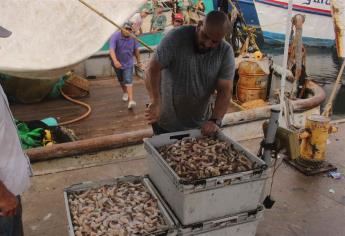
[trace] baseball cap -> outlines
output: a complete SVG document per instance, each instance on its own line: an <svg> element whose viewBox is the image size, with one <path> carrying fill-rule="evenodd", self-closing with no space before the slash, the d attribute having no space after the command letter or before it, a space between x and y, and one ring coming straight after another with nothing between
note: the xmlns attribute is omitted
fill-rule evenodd
<svg viewBox="0 0 345 236"><path fill-rule="evenodd" d="M128 29L132 29L132 23L130 22L125 22L123 26L123 28Z"/></svg>
<svg viewBox="0 0 345 236"><path fill-rule="evenodd" d="M12 32L0 26L0 38L4 38L9 37L12 33Z"/></svg>
<svg viewBox="0 0 345 236"><path fill-rule="evenodd" d="M144 10L143 8L141 12L143 12L147 14L150 14L150 11L148 9L144 8Z"/></svg>
<svg viewBox="0 0 345 236"><path fill-rule="evenodd" d="M177 20L182 20L183 22L184 18L183 15L181 13L177 13L174 15L174 19Z"/></svg>

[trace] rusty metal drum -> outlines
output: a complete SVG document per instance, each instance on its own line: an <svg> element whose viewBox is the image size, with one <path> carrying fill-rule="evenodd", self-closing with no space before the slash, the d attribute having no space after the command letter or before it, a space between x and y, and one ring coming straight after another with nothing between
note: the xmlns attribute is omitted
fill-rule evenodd
<svg viewBox="0 0 345 236"><path fill-rule="evenodd" d="M265 100L267 99L267 92L268 76L255 61L244 61L239 64L238 74L239 72L239 79L236 90L237 98L242 104L246 102L260 99Z"/></svg>

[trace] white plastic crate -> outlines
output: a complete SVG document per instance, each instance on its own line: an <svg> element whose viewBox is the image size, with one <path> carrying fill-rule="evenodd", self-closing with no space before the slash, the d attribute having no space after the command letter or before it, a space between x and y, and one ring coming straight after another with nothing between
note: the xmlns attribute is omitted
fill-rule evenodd
<svg viewBox="0 0 345 236"><path fill-rule="evenodd" d="M260 202L260 198L268 175L267 170L267 166L264 161L258 158L232 139L226 136L221 132L218 133L218 139L226 141L233 146L233 148L244 153L246 157L252 161L257 163L257 168L249 171L215 177L193 181L186 181L180 178L168 164L160 155L156 148L176 142L179 139L186 137L201 137L200 130L187 131L164 134L152 137L144 140L144 145L149 154L148 162L149 166L149 175L154 184L164 199L173 211L179 220L184 225L188 225L234 214L249 211L256 208Z"/></svg>
<svg viewBox="0 0 345 236"><path fill-rule="evenodd" d="M72 222L70 209L68 199L68 195L74 192L84 191L90 189L99 188L106 185L108 186L112 186L119 182L138 182L138 181L142 182L155 199L157 199L159 209L167 225L166 227L161 228L155 232L150 233L144 235L151 236L173 236L177 235L177 232L175 223L175 219L176 218L172 219L170 213L165 209L166 204L161 202L161 197L157 196L157 192L150 181L147 177L135 176L127 176L118 178L107 180L92 182L85 182L73 185L65 189L64 192L65 205L67 214L69 236L75 236Z"/></svg>

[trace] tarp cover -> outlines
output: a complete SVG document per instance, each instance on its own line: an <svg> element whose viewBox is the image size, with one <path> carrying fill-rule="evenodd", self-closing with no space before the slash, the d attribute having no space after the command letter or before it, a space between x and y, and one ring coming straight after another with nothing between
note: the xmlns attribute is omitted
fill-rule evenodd
<svg viewBox="0 0 345 236"><path fill-rule="evenodd" d="M111 24L99 16L77 0L0 0L0 25L13 32L9 38L0 38L0 73L4 73L15 76L27 78L49 78L61 76L78 63L89 57L100 49L109 38L117 29ZM84 0L89 4L117 23L121 25L137 11L144 2L144 0Z"/></svg>

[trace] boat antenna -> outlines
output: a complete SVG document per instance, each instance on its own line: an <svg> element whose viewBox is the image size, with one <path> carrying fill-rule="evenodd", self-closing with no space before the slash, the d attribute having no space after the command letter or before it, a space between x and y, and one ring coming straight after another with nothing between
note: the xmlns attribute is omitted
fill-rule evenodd
<svg viewBox="0 0 345 236"><path fill-rule="evenodd" d="M78 0L79 2L83 4L91 10L107 21L112 24L119 29L126 32L130 34L131 37L136 39L138 41L146 48L151 52L154 52L154 50L144 42L131 32L130 32L126 30L118 24L112 20L96 9L92 6L87 3L83 0Z"/></svg>
<svg viewBox="0 0 345 236"><path fill-rule="evenodd" d="M288 56L289 44L291 31L292 21L291 22L292 16L293 0L289 0L288 6L288 10L286 26L285 41L284 48L284 52L282 68L286 68L287 68ZM286 79L287 71L288 70L284 69L282 75L281 79L280 98L280 104L281 106L279 118L279 122L281 125L283 120L282 117L283 112L285 109L285 101L284 96L285 98L285 93Z"/></svg>

